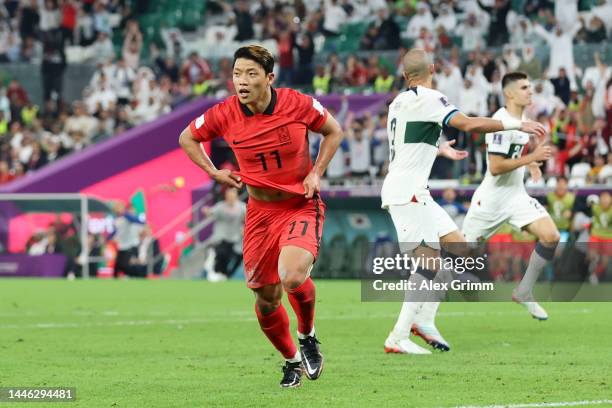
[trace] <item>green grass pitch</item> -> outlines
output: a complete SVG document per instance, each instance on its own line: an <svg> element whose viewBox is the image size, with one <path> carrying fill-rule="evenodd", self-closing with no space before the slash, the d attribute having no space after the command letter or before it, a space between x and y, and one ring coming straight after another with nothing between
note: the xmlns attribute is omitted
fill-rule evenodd
<svg viewBox="0 0 612 408"><path fill-rule="evenodd" d="M551 318L547 322L534 321L520 306L511 303L443 304L436 324L453 347L451 352L425 356L385 355L382 344L393 325L400 307L399 303L361 303L358 281L319 281L316 326L327 364L321 378L313 383L305 378L300 389L285 390L279 389L281 359L258 328L253 309L253 296L241 281L216 284L198 281L89 281L1 280L0 285L0 386L69 386L77 388L77 402L61 405L72 407L207 407L366 406L439 407L587 401L612 399L612 303L563 303L545 304ZM294 331L296 318L286 302ZM55 403L35 403L34 407L59 406ZM12 404L0 403L1 408Z"/></svg>

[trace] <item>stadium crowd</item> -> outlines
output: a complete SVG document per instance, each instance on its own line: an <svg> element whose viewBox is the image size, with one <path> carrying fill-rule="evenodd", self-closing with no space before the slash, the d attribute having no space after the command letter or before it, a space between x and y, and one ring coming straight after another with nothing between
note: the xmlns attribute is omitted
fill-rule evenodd
<svg viewBox="0 0 612 408"><path fill-rule="evenodd" d="M300 87L318 94L348 90L383 93L399 92L403 85L400 60L408 45L417 45L433 52L437 61L436 86L466 114L491 115L503 102L500 81L505 71L524 70L534 81L534 102L528 114L548 127L557 152L543 170L547 179L553 176L567 176L571 185L612 182L610 146L610 124L612 120L612 69L595 53L593 66L575 67L572 44L606 41L612 28L612 2L526 1L517 11L508 0L491 2L463 1L398 2L342 0L291 2L207 2L206 37L219 41L274 40L277 48L277 84ZM209 94L221 97L232 92L230 59L207 60L189 49L183 32L175 27L160 28L161 41L145 41L147 28L140 25L140 13L151 7L153 3L112 1L4 1L0 6L0 62L40 62L44 102L39 108L16 79L0 86L0 183L8 182L57 159L153 119L195 96ZM347 137L327 174L332 181L351 175L361 180L384 175L387 162L386 111L373 112L359 118L339 107ZM447 137L458 138L458 146L471 152L469 161L453 165L442 160L434 167L433 178L459 178L467 182L477 182L486 168L482 135L468 135L446 130ZM98 66L81 99L68 104L62 99L63 73L67 64L66 51L75 45L87 49L88 58ZM374 52L344 55L341 41L322 64L317 64L314 51L346 34L345 27L366 22L365 34L355 37L360 49ZM550 48L549 65L544 67L535 51L539 43ZM391 60L378 50L400 50L396 60ZM111 40L119 38L120 48Z"/></svg>

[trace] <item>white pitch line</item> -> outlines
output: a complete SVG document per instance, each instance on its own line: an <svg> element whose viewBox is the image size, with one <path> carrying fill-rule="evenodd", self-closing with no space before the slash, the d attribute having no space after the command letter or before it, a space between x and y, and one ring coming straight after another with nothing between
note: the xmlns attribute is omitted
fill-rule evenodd
<svg viewBox="0 0 612 408"><path fill-rule="evenodd" d="M531 403L499 405L475 406L460 406L454 408L537 408L560 407L568 407L590 405L600 405L607 404L612 405L612 400L582 400L584 401L561 402L537 403Z"/></svg>
<svg viewBox="0 0 612 408"><path fill-rule="evenodd" d="M28 311L20 313L14 313L0 312L0 318L18 318L40 316L50 317L51 316L81 316L85 317L116 316L121 316L125 317L130 316L174 317L176 312L170 313L162 311L153 311L140 313L136 312L98 311L97 312L89 311L88 312L80 311L53 313L46 313ZM474 311L469 312L461 311L454 312L450 311L437 313L436 317L459 317L482 316L495 316L524 315L522 311L515 310L513 311L488 311L484 312ZM221 317L227 320L231 320L236 317L253 316L252 310L236 310L234 311L229 311L223 314L214 314L215 317ZM592 313L592 309L584 308L566 311L558 311L552 310L552 313L559 314L588 314ZM188 313L182 314L183 317L190 316L201 316L207 313L203 311L200 313ZM379 314L373 316L377 317L396 317L397 313L393 312L388 314ZM360 315L351 314L353 315L337 315L329 317L322 317L331 319L336 318L344 318L336 316L352 316L359 317ZM364 313L364 317L368 318Z"/></svg>
<svg viewBox="0 0 612 408"><path fill-rule="evenodd" d="M221 315L190 319L140 320L103 321L95 322L45 322L25 324L6 324L0 325L0 329L52 329L73 328L96 327L135 326L164 325L178 325L201 324L219 322L240 322L255 321L255 316L241 317L229 314L231 316ZM351 320L370 319L395 318L396 314L385 313L383 314L360 314L317 316L317 320ZM437 316L448 317L500 316L503 315L524 315L525 311L515 311L513 312L442 312ZM576 310L563 312L562 314L587 314L591 313L591 309L580 309Z"/></svg>

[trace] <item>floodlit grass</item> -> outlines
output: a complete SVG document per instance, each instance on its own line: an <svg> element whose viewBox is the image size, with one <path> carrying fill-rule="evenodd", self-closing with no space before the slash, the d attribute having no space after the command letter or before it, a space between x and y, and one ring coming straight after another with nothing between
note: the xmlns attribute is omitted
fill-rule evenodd
<svg viewBox="0 0 612 408"><path fill-rule="evenodd" d="M611 399L612 379L612 305L608 303L545 303L551 319L545 322L534 321L523 308L512 303L442 304L436 325L451 344L453 351L425 356L385 355L382 345L400 309L399 303L361 303L358 281L319 281L316 326L326 360L323 376L313 383L304 378L301 389L283 390L279 388L281 359L260 331L253 312L253 296L241 281L216 284L198 281L94 281L4 280L0 282L0 386L40 387L77 387L77 401L69 407L226 407L347 406L387 406L420 407L552 402ZM288 305L294 333L296 319ZM54 406L58 404L36 403L35 407Z"/></svg>

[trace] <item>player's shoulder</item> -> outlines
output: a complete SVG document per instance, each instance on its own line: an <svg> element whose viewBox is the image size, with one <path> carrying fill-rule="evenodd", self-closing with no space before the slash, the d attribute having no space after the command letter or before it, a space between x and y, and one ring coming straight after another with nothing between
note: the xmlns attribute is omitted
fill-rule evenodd
<svg viewBox="0 0 612 408"><path fill-rule="evenodd" d="M321 103L314 97L290 88L275 88L277 96L277 105L281 107L285 112L290 111L295 113L304 111L304 109L313 108L322 114L323 114L325 109Z"/></svg>
<svg viewBox="0 0 612 408"><path fill-rule="evenodd" d="M306 94L292 88L288 88L284 87L286 88L274 88L275 92L276 92L278 97L289 98L298 98L306 96Z"/></svg>
<svg viewBox="0 0 612 408"><path fill-rule="evenodd" d="M213 109L219 113L228 113L233 111L237 109L239 105L238 99L237 95L232 95L217 103L210 108L211 110Z"/></svg>
<svg viewBox="0 0 612 408"><path fill-rule="evenodd" d="M204 119L208 122L214 123L218 131L233 123L240 114L240 111L238 99L236 95L232 95L208 108L205 113L201 118L202 122Z"/></svg>
<svg viewBox="0 0 612 408"><path fill-rule="evenodd" d="M233 117L238 108L238 101L236 95L232 95L208 108L205 113L206 119L208 121L213 120L211 121L222 122L227 118Z"/></svg>
<svg viewBox="0 0 612 408"><path fill-rule="evenodd" d="M306 94L291 88L275 88L277 98L281 105L286 103L295 104L299 104L310 103L317 100L313 96Z"/></svg>
<svg viewBox="0 0 612 408"><path fill-rule="evenodd" d="M308 95L294 89L290 88L274 88L277 95L278 100L284 102L298 102L310 97Z"/></svg>
<svg viewBox="0 0 612 408"><path fill-rule="evenodd" d="M417 99L424 99L427 103L432 102L441 103L446 108L449 104L448 97L437 89L430 88L422 86L420 86L413 88L409 88L409 90L414 90L414 93Z"/></svg>
<svg viewBox="0 0 612 408"><path fill-rule="evenodd" d="M443 93L436 89L420 86L418 87L417 88L418 92L422 94L424 96L437 97L435 98L442 97L446 98L446 97Z"/></svg>
<svg viewBox="0 0 612 408"><path fill-rule="evenodd" d="M448 109L456 109L454 105L450 102L447 96L438 90L430 88L418 86L419 97L422 101L422 105L424 109L428 112L437 111L445 111Z"/></svg>
<svg viewBox="0 0 612 408"><path fill-rule="evenodd" d="M502 107L498 109L492 116L493 119L497 119L506 118L510 117L510 115L506 109L505 107Z"/></svg>
<svg viewBox="0 0 612 408"><path fill-rule="evenodd" d="M422 98L423 94L427 88L415 87L410 87L398 93L392 101L389 106L390 112L397 111L408 108L411 109L415 108L415 106L412 102L421 95Z"/></svg>
<svg viewBox="0 0 612 408"><path fill-rule="evenodd" d="M397 95L395 99L401 99L424 98L431 97L435 98L444 97L446 96L436 89L420 86L410 87L405 89Z"/></svg>

